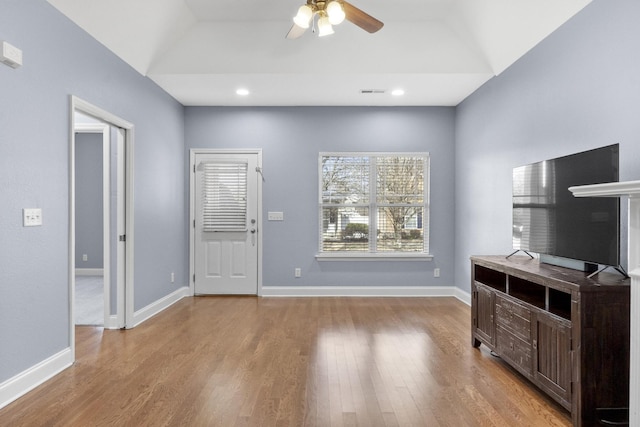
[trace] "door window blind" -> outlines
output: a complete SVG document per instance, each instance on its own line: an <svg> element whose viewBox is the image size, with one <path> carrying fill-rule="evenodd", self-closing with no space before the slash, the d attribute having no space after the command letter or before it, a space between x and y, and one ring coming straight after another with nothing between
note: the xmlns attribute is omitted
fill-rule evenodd
<svg viewBox="0 0 640 427"><path fill-rule="evenodd" d="M203 194L202 217L203 231L247 231L247 175L248 165L246 161L238 160L208 162L201 164L203 172L202 177L203 183L202 188Z"/></svg>

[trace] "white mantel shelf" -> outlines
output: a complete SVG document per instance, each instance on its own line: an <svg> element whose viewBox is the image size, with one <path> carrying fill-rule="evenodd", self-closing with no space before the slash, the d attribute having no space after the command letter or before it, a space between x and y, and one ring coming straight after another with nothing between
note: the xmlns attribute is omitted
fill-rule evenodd
<svg viewBox="0 0 640 427"><path fill-rule="evenodd" d="M630 326L630 390L629 425L635 427L640 426L640 181L629 181L571 187L568 189L577 197L620 197L629 196L628 261L628 270L631 277Z"/></svg>
<svg viewBox="0 0 640 427"><path fill-rule="evenodd" d="M632 196L640 196L640 181L629 181L625 182L616 182L601 184L588 185L569 187L569 190L573 193L575 197L609 197Z"/></svg>

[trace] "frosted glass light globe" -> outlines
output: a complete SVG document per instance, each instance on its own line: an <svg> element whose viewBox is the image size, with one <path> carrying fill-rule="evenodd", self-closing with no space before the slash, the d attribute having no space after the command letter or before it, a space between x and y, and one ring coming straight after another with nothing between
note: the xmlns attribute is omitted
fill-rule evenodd
<svg viewBox="0 0 640 427"><path fill-rule="evenodd" d="M298 26L305 29L309 28L310 22L313 16L313 10L308 5L304 5L299 8L297 15L293 19L294 23Z"/></svg>

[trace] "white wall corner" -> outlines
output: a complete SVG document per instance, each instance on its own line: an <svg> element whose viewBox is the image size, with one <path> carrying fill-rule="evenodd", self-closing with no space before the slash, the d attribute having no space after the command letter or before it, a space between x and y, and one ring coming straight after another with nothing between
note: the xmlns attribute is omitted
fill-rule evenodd
<svg viewBox="0 0 640 427"><path fill-rule="evenodd" d="M6 406L19 398L72 365L74 361L72 352L70 347L69 347L37 364L8 380L0 384L0 409Z"/></svg>
<svg viewBox="0 0 640 427"><path fill-rule="evenodd" d="M470 293L459 288L455 287L454 290L454 297L455 297L462 302L469 306L471 306L471 295Z"/></svg>

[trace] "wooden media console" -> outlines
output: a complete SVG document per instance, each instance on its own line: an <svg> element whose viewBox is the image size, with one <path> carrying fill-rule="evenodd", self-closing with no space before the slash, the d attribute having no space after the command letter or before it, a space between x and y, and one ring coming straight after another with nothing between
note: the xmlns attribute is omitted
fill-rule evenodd
<svg viewBox="0 0 640 427"><path fill-rule="evenodd" d="M471 258L472 276L472 309L471 322L473 347L483 344L543 391L572 413L573 426L598 426L597 408L629 408L629 394L630 282L619 274L601 273L590 280L584 272L542 263L527 257L475 256Z"/></svg>

